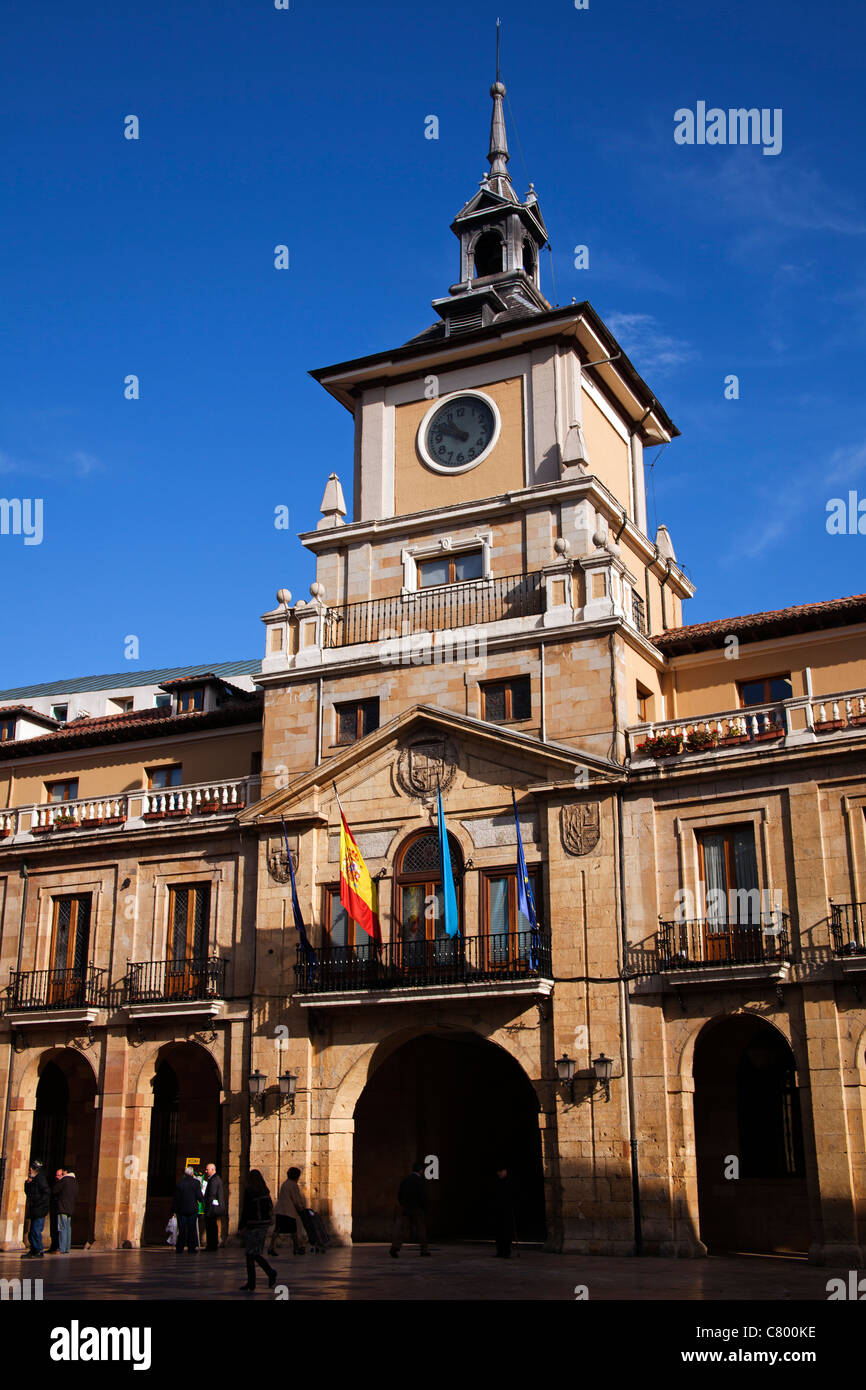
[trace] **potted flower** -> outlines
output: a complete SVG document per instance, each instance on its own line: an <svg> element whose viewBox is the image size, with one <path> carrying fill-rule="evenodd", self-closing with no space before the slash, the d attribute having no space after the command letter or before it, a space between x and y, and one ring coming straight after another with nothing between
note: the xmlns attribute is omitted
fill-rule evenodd
<svg viewBox="0 0 866 1390"><path fill-rule="evenodd" d="M220 808L220 802L218 798L204 800L197 804L195 808L196 812L200 814L205 814L217 812Z"/></svg>
<svg viewBox="0 0 866 1390"><path fill-rule="evenodd" d="M55 817L54 824L54 829L64 829L64 830L81 828L84 822L80 822L70 813L61 813Z"/></svg>
<svg viewBox="0 0 866 1390"><path fill-rule="evenodd" d="M643 744L639 745L637 751L658 759L674 756L682 752L683 746L682 736L674 733L663 733L647 739Z"/></svg>
<svg viewBox="0 0 866 1390"><path fill-rule="evenodd" d="M718 732L710 729L692 729L688 734L686 740L686 746L689 752L701 752L715 748L718 742Z"/></svg>
<svg viewBox="0 0 866 1390"><path fill-rule="evenodd" d="M783 736L784 730L780 724L773 722L753 735L755 741L764 741L777 739Z"/></svg>

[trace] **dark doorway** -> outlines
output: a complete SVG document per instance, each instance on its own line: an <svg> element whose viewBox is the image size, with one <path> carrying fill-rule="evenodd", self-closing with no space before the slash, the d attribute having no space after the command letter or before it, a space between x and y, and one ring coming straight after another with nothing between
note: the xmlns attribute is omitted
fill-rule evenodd
<svg viewBox="0 0 866 1390"><path fill-rule="evenodd" d="M451 1036L425 1035L403 1045L375 1071L356 1105L353 1172L353 1240L380 1241L391 1238L398 1184L417 1158L438 1160L439 1177L428 1182L428 1227L431 1238L440 1240L491 1239L486 1198L497 1164L507 1165L517 1197L517 1236L523 1242L542 1242L546 1236L542 1161L536 1093L522 1069L505 1051L471 1033Z"/></svg>
<svg viewBox="0 0 866 1390"><path fill-rule="evenodd" d="M701 1239L711 1251L805 1252L811 1244L803 1149L803 1135L794 1056L786 1040L775 1028L753 1016L743 1015L708 1024L696 1043L694 1065L694 1108Z"/></svg>
<svg viewBox="0 0 866 1390"><path fill-rule="evenodd" d="M203 1172L206 1164L212 1161L221 1172L222 1158L222 1133L219 1074L213 1059L203 1049L191 1044L171 1044L160 1050L152 1079L154 1101L151 1116L147 1192L143 1242L163 1245L174 1190L188 1160L195 1160L195 1167Z"/></svg>
<svg viewBox="0 0 866 1390"><path fill-rule="evenodd" d="M72 1221L71 1239L73 1245L83 1245L93 1240L97 1173L96 1150L96 1084L91 1068L76 1052L66 1049L52 1055L42 1063L36 1094L30 1157L41 1161L50 1184L54 1183L57 1169L61 1167L75 1172L79 1188L79 1195Z"/></svg>

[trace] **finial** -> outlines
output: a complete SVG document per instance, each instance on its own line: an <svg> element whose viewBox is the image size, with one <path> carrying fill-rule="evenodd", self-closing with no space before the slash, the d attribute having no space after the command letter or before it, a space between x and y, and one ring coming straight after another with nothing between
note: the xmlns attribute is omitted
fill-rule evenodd
<svg viewBox="0 0 866 1390"><path fill-rule="evenodd" d="M509 157L502 102L507 90L501 80L500 67L500 38L501 20L497 18L497 47L496 80L489 91L494 103L491 125L490 148L487 161L491 164L491 173L487 178L508 177L507 168Z"/></svg>
<svg viewBox="0 0 866 1390"><path fill-rule="evenodd" d="M500 41L501 19L497 17L497 25L496 29L497 45L496 68L496 83L500 84Z"/></svg>

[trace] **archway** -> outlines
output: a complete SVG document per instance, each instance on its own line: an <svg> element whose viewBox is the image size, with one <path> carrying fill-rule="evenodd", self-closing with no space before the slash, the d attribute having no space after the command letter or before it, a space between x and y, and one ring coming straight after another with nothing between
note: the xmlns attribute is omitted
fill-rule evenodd
<svg viewBox="0 0 866 1390"><path fill-rule="evenodd" d="M545 1238L543 1173L536 1093L522 1068L506 1051L472 1033L420 1035L399 1047L373 1072L355 1107L352 1226L353 1241L391 1239L398 1184L416 1158L435 1158L439 1176L428 1183L428 1225L431 1238L441 1240L490 1239L486 1195L497 1165L505 1163L513 1180L517 1209L517 1235L522 1242L542 1242Z"/></svg>
<svg viewBox="0 0 866 1390"><path fill-rule="evenodd" d="M696 1041L694 1057L694 1105L700 1237L710 1251L806 1252L811 1242L804 1159L802 1124L794 1054L782 1033L755 1015L743 1014L708 1023Z"/></svg>
<svg viewBox="0 0 866 1390"><path fill-rule="evenodd" d="M216 1063L205 1049L191 1043L175 1043L163 1047L157 1055L151 1084L153 1089L145 1216L143 1234L144 1243L163 1244L173 1194L187 1160L195 1160L195 1166L202 1171L207 1163L214 1162L220 1172L222 1159L221 1084Z"/></svg>
<svg viewBox="0 0 866 1390"><path fill-rule="evenodd" d="M475 278L481 278L500 273L503 269L504 249L502 239L496 231L487 231L481 235L475 246L474 252Z"/></svg>
<svg viewBox="0 0 866 1390"><path fill-rule="evenodd" d="M53 1185L57 1169L62 1167L75 1172L78 1183L79 1195L72 1221L71 1239L75 1246L93 1241L97 1176L96 1115L96 1084L92 1067L73 1049L62 1049L49 1054L40 1062L30 1149L30 1157L42 1162L49 1183Z"/></svg>

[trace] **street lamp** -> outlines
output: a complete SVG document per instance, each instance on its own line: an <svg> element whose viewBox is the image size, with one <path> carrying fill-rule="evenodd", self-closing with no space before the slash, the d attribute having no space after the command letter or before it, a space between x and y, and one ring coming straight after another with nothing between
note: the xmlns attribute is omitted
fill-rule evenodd
<svg viewBox="0 0 866 1390"><path fill-rule="evenodd" d="M295 1114L295 1098L298 1078L296 1074L287 1071L282 1074L278 1077L280 1095L288 1101L291 1113Z"/></svg>
<svg viewBox="0 0 866 1390"><path fill-rule="evenodd" d="M557 1077L560 1083L567 1085L572 1084L574 1077L576 1064L574 1059L571 1059L565 1051L561 1058L556 1061Z"/></svg>
<svg viewBox="0 0 866 1390"><path fill-rule="evenodd" d="M250 1094L254 1107L259 1098L263 1097L267 1083L267 1077L257 1069L254 1072L250 1073L248 1081Z"/></svg>
<svg viewBox="0 0 866 1390"><path fill-rule="evenodd" d="M614 1061L602 1052L598 1058L594 1059L592 1064L595 1074L597 1085L604 1089L606 1102L610 1102L610 1083Z"/></svg>

